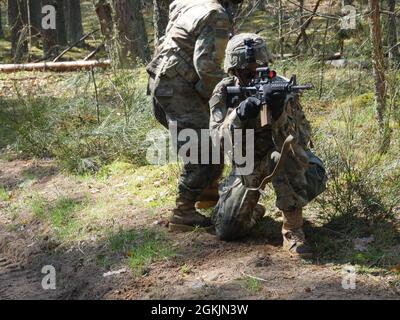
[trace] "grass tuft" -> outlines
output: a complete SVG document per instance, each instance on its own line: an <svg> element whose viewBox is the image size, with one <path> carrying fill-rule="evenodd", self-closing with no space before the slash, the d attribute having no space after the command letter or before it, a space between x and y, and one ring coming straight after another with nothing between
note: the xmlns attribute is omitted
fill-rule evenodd
<svg viewBox="0 0 400 320"><path fill-rule="evenodd" d="M151 263L156 261L170 257L174 255L174 251L166 237L166 235L162 232L149 229L143 229L141 230L124 230L110 236L108 241L109 246L112 250L121 252L127 256L127 260L132 272L135 276L139 276L148 272L148 268Z"/></svg>

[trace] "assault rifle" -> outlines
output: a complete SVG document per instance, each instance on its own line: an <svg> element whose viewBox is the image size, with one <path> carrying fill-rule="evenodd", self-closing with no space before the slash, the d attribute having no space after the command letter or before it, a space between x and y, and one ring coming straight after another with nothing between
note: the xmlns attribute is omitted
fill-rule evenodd
<svg viewBox="0 0 400 320"><path fill-rule="evenodd" d="M297 85L296 75L293 75L289 81L277 76L277 73L268 67L256 68L257 76L247 87L235 86L231 86L227 87L228 99L228 106L233 106L237 102L245 98L252 96L257 98L262 102L261 117L261 125L263 126L271 124L272 118L272 113L266 102L265 89L266 86L270 86L273 90L268 94L272 94L278 92L285 94L295 93L299 93L304 90L308 90L313 89L313 85L309 84L303 85Z"/></svg>

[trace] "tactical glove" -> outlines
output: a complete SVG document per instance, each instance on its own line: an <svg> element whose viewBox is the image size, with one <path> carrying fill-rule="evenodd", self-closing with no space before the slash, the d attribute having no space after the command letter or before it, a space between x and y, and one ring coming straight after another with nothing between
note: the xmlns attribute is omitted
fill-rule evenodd
<svg viewBox="0 0 400 320"><path fill-rule="evenodd" d="M263 87L264 91L264 97L267 104L271 111L273 119L277 120L283 112L285 102L286 94L285 92L273 92L273 89L271 85L267 85Z"/></svg>
<svg viewBox="0 0 400 320"><path fill-rule="evenodd" d="M257 117L260 111L261 105L261 101L258 99L254 97L250 97L240 103L239 107L236 110L238 117L243 121L250 119L253 119Z"/></svg>

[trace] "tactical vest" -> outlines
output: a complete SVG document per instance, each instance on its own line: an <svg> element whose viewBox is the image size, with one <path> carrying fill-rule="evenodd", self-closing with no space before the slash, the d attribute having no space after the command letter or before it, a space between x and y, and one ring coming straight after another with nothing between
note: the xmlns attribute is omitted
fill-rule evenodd
<svg viewBox="0 0 400 320"><path fill-rule="evenodd" d="M161 39L161 42L156 51L154 58L148 65L146 69L149 74L153 77L167 76L168 78L172 78L178 75L182 76L187 82L194 85L200 80L198 75L194 66L193 55L196 41L210 15L215 12L222 12L227 14L225 9L218 0L175 0L170 7L169 24L168 24L165 37Z"/></svg>

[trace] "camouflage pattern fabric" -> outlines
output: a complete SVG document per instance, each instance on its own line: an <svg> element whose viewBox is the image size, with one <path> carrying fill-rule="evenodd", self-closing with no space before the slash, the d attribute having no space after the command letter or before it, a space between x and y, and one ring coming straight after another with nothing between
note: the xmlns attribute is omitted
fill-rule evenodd
<svg viewBox="0 0 400 320"><path fill-rule="evenodd" d="M254 226L253 211L260 197L259 191L248 191L246 187L255 188L261 184L263 178L271 174L280 156L279 152L286 138L290 134L296 138L293 147L295 153L290 153L281 170L271 181L276 194L276 206L283 211L291 211L295 209L304 207L310 200L307 193L307 181L306 177L308 158L307 152L310 139L310 126L304 115L297 96L291 95L287 96L284 112L271 126L261 127L260 117L242 122L238 117L235 109L240 101L232 108L227 108L226 86L239 85L239 79L233 76L224 79L217 85L210 101L210 110L211 114L210 127L212 136L225 137L231 133L233 129L254 129L255 148L254 171L251 175L241 176L234 163L232 171L220 187L220 200L214 210L213 219L218 237L223 240L232 240L244 236Z"/></svg>
<svg viewBox="0 0 400 320"><path fill-rule="evenodd" d="M170 19L165 36L161 40L154 57L147 67L149 75L149 83L148 88L153 100L153 111L158 121L167 128L171 122L175 122L178 127L178 132L183 129L189 128L197 130L209 128L209 112L208 101L216 84L224 77L222 66L225 50L231 30L231 18L226 10L218 0L175 0L170 7ZM188 199L194 199L198 197L203 189L210 184L212 179L219 177L222 171L222 165L185 164L178 187L180 195ZM183 143L175 143L177 148L181 147ZM209 150L201 150L201 152L209 152Z"/></svg>
<svg viewBox="0 0 400 320"><path fill-rule="evenodd" d="M224 76L222 65L226 46L229 40L229 35L231 31L231 19L228 13L218 0L201 0L195 1L179 0L172 2L170 10L170 19L165 36L162 40L153 59L147 67L148 73L155 78L166 80L180 76L186 80L192 89L193 93L200 95L206 102L210 97L215 86ZM153 89L153 94L156 94Z"/></svg>

